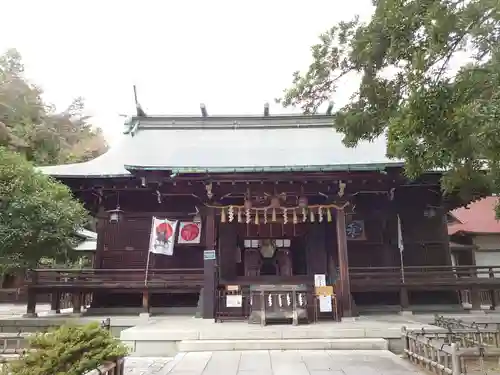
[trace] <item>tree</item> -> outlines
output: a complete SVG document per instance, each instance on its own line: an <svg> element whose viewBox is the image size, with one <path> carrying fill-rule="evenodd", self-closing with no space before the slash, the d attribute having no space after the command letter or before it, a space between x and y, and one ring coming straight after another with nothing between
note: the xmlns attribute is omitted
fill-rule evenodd
<svg viewBox="0 0 500 375"><path fill-rule="evenodd" d="M320 43L312 47L313 61L306 73L295 72L292 85L278 101L285 106L300 106L305 113L313 113L335 93L340 78L352 73L360 75L359 86L347 105L333 112L333 119L336 129L345 134L344 143L349 146L355 146L359 140L370 140L385 134L388 140L388 155L405 161L407 174L413 178L428 170L445 170L442 180L444 193L459 192L463 199L470 199L478 192L499 191L500 183L500 4L497 0L374 0L375 11L370 21L364 24L355 19L350 22L341 22L320 36Z"/></svg>
<svg viewBox="0 0 500 375"><path fill-rule="evenodd" d="M31 163L27 161L20 155L0 146L0 272L5 273L14 269L36 268L44 257L62 262L70 256L71 240L76 229L84 225L86 221L86 211L78 201L74 200L69 189L64 185L35 170Z"/></svg>
<svg viewBox="0 0 500 375"><path fill-rule="evenodd" d="M54 107L43 101L41 89L27 81L24 75L24 68L21 57L18 51L10 49L0 59L0 144L25 155L27 159L39 165L56 164L89 160L103 153L108 149L101 131L93 128L89 122L89 117L84 116L85 107L83 98L76 98L64 112L56 112Z"/></svg>
<svg viewBox="0 0 500 375"><path fill-rule="evenodd" d="M64 325L47 333L41 332L34 335L30 340L29 348L26 354L22 355L20 359L9 363L3 373L14 375L51 375L55 374L76 375L86 374L96 369L101 365L107 362L114 362L128 355L128 348L112 335L110 331L100 327L97 321L84 326Z"/></svg>

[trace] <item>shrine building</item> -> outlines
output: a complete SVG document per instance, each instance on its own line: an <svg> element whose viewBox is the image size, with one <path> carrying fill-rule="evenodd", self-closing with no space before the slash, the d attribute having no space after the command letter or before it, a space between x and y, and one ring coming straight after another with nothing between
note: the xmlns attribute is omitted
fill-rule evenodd
<svg viewBox="0 0 500 375"><path fill-rule="evenodd" d="M197 308L204 319L260 319L259 311L267 310L269 316L312 321L354 316L366 306L392 306L400 311L415 305L441 303L458 304L458 286L452 283L430 286L425 271L452 272L446 218L446 212L464 203L455 197L443 198L440 188L440 173L427 173L413 181L404 176L402 162L386 158L386 138L361 143L355 148L346 148L329 115L269 115L268 110L262 116L208 116L203 107L201 116L147 116L142 113L126 122L123 140L106 153L88 162L45 167L41 170L67 185L97 220L97 245L93 270L34 270L28 285L28 312L33 312L38 294L52 293L55 306L61 293L73 293L77 306L85 295L92 295L92 308L126 307L148 312L158 308L183 306ZM158 241L167 251L153 251Z"/></svg>

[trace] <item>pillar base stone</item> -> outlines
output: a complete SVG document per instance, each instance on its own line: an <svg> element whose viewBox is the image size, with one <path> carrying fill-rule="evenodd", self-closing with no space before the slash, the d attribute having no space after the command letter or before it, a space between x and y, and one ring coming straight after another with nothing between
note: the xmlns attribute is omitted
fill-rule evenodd
<svg viewBox="0 0 500 375"><path fill-rule="evenodd" d="M399 312L399 315L404 316L412 316L414 315L413 311L409 310L403 310Z"/></svg>
<svg viewBox="0 0 500 375"><path fill-rule="evenodd" d="M480 309L476 309L472 310L473 309L469 310L469 313L472 314L486 314L486 311Z"/></svg>
<svg viewBox="0 0 500 375"><path fill-rule="evenodd" d="M151 315L149 312L143 312L139 314L139 319L141 320L148 321L150 319Z"/></svg>
<svg viewBox="0 0 500 375"><path fill-rule="evenodd" d="M341 320L341 322L354 322L360 319L357 317L342 317Z"/></svg>

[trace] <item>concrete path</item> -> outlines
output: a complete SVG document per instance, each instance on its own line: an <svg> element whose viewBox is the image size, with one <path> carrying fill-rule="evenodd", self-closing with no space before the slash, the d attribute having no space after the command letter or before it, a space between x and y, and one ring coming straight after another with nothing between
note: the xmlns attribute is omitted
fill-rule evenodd
<svg viewBox="0 0 500 375"><path fill-rule="evenodd" d="M283 375L414 375L421 374L417 369L390 352L386 351L300 351L238 351L216 352L200 352L180 353L174 359L134 358L127 358L125 375Z"/></svg>

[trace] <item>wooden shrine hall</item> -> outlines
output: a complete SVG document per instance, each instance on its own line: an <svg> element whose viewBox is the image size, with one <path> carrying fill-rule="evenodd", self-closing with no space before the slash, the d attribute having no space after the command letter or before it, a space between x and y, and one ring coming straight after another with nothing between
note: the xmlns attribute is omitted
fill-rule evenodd
<svg viewBox="0 0 500 375"><path fill-rule="evenodd" d="M452 268L446 226L446 211L465 203L453 197L443 198L439 187L440 173L428 173L413 182L404 177L402 162L387 159L385 138L360 143L357 148L345 148L328 115L269 115L268 110L261 116L208 116L205 109L201 116L147 116L143 113L127 121L122 142L100 157L84 163L43 167L42 171L67 184L97 220L98 237L94 268L74 270L32 270L28 277L28 313L33 313L37 294L51 293L55 309L62 294L72 293L74 309L79 310L84 295L92 297L92 308L135 307L147 312L156 307L198 306L200 316L211 319L244 319L263 324L270 319L286 319L294 322L354 316L362 306L388 305L406 309L413 305L440 303L459 304L459 291L472 288L477 295L475 271L466 270L467 278L457 277L457 268ZM484 277L482 287L489 290L495 287L497 279Z"/></svg>

